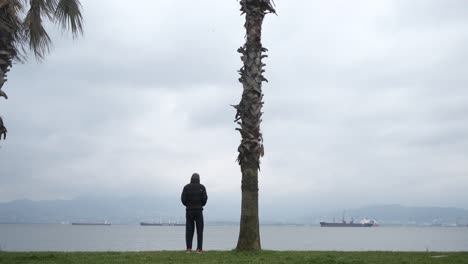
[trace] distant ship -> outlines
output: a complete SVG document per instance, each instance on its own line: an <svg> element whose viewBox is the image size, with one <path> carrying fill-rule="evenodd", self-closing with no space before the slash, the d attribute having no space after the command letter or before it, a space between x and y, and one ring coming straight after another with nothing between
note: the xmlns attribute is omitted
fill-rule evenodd
<svg viewBox="0 0 468 264"><path fill-rule="evenodd" d="M349 221L351 222L346 222L343 216L343 218L342 222L334 222L336 221L330 222L320 222L320 226L323 227L373 227L378 226L378 225L377 221L374 220L364 219L357 223L354 222L354 220Z"/></svg>
<svg viewBox="0 0 468 264"><path fill-rule="evenodd" d="M162 223L146 222L140 222L140 225L143 226L185 226L185 223Z"/></svg>
<svg viewBox="0 0 468 264"><path fill-rule="evenodd" d="M170 222L168 223L156 222L152 221L154 222L140 222L140 225L143 226L185 226L185 223Z"/></svg>
<svg viewBox="0 0 468 264"><path fill-rule="evenodd" d="M146 222L140 222L140 225L143 226L160 226L164 225L162 223Z"/></svg>
<svg viewBox="0 0 468 264"><path fill-rule="evenodd" d="M74 225L78 225L95 226L110 226L111 224L106 221L105 222L101 223L103 222L73 222L70 224Z"/></svg>

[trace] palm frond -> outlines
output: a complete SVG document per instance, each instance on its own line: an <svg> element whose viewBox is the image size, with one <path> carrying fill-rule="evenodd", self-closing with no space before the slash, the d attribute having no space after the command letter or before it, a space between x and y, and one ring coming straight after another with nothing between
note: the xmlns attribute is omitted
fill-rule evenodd
<svg viewBox="0 0 468 264"><path fill-rule="evenodd" d="M48 14L47 7L44 0L30 0L30 8L25 18L24 23L26 37L29 39L29 45L38 59L43 59L44 55L50 51L51 40L44 27L43 26L41 14L44 13Z"/></svg>
<svg viewBox="0 0 468 264"><path fill-rule="evenodd" d="M241 9L239 10L242 12L241 15L245 13L249 10L253 11L255 10L259 10L264 13L271 13L276 14L276 12L275 7L274 9L275 4L273 0L240 0Z"/></svg>
<svg viewBox="0 0 468 264"><path fill-rule="evenodd" d="M71 30L74 37L78 35L83 33L83 18L81 12L81 5L79 0L59 0L54 14L55 19L61 24L63 28Z"/></svg>
<svg viewBox="0 0 468 264"><path fill-rule="evenodd" d="M8 5L15 6L15 5L18 6L22 7L23 5L27 3L27 0L0 0L0 8L1 8ZM22 3L24 4L21 4Z"/></svg>
<svg viewBox="0 0 468 264"><path fill-rule="evenodd" d="M15 0L11 1L13 0L0 0L0 8L4 8L4 7L13 3L13 4L19 1Z"/></svg>
<svg viewBox="0 0 468 264"><path fill-rule="evenodd" d="M2 87L5 82L3 71L0 68L0 97L5 97L3 98L8 99L8 97L6 93L2 90L1 89L1 85Z"/></svg>
<svg viewBox="0 0 468 264"><path fill-rule="evenodd" d="M23 10L23 6L19 0L0 0L0 6L1 12L0 21L3 23L0 23L0 29L5 30L9 32L12 30L19 29L19 27L21 23L19 17L19 13Z"/></svg>
<svg viewBox="0 0 468 264"><path fill-rule="evenodd" d="M12 50L12 56L18 60L18 61L22 61L24 50L24 44L27 43L24 33L24 29L22 19L21 21L20 15L23 10L24 4L26 4L26 0L0 0L0 30L6 34L4 37L3 41L5 41L3 48L6 48ZM9 43L10 47L5 43Z"/></svg>
<svg viewBox="0 0 468 264"><path fill-rule="evenodd" d="M56 8L58 4L58 0L37 0L43 3L40 4L42 4L41 9L42 7L42 13L46 15L51 21L54 19L55 13Z"/></svg>

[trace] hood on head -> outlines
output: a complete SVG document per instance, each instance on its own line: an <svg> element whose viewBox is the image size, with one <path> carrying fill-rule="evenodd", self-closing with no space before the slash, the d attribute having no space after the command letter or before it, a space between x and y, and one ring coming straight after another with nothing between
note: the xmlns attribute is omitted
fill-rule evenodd
<svg viewBox="0 0 468 264"><path fill-rule="evenodd" d="M200 177L198 173L193 173L191 179L191 181L189 182L194 183L200 183Z"/></svg>

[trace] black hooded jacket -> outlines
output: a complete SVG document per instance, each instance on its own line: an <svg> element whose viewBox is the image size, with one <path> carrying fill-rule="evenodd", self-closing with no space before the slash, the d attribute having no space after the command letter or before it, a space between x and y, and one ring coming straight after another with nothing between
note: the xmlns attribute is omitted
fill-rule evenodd
<svg viewBox="0 0 468 264"><path fill-rule="evenodd" d="M207 193L204 185L200 184L200 178L198 174L194 173L191 178L191 182L185 186L182 193L181 198L182 203L186 206L186 210L203 210L203 206L205 206L207 202L208 196L207 198Z"/></svg>

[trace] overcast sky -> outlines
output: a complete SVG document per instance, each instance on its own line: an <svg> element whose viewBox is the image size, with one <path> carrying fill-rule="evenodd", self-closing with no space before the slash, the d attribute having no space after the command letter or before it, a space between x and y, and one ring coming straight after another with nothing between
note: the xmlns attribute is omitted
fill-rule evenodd
<svg viewBox="0 0 468 264"><path fill-rule="evenodd" d="M270 82L264 84L265 101L262 128L266 148L260 178L260 204L267 206L295 204L306 209L319 207L340 208L392 203L421 206L452 206L468 208L468 0L385 0L349 1L275 0L278 16L268 15L264 22L263 43L270 51L265 74ZM0 201L19 199L70 199L78 196L96 194L179 194L193 172L198 172L212 199L240 203L240 170L235 162L240 136L233 121L235 112L231 105L239 102L242 91L237 72L242 65L236 49L244 43L243 21L237 0L160 1L82 0L86 23L84 36L74 41L55 27L49 27L54 43L53 51L44 63L15 64L3 89L11 99L0 101L0 111L9 130L7 140L0 142Z"/></svg>

